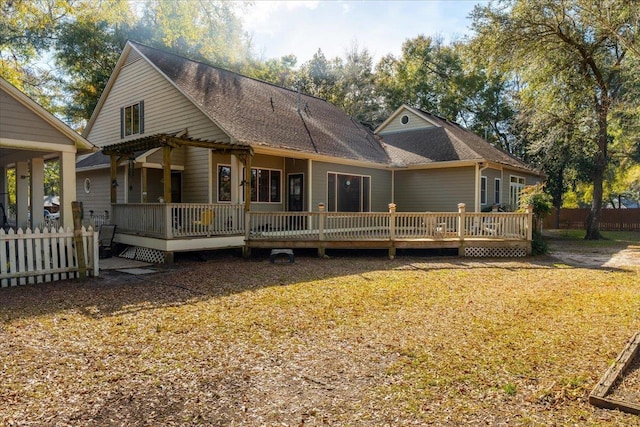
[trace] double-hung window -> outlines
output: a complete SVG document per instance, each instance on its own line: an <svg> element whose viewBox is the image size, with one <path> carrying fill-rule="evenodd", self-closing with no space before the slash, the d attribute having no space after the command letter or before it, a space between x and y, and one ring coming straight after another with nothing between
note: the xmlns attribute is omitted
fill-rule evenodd
<svg viewBox="0 0 640 427"><path fill-rule="evenodd" d="M481 179L480 196L481 201L481 205L486 205L487 203L487 177L482 175Z"/></svg>
<svg viewBox="0 0 640 427"><path fill-rule="evenodd" d="M139 102L122 107L120 111L121 123L121 138L124 138L133 135L144 133L144 101L139 101Z"/></svg>
<svg viewBox="0 0 640 427"><path fill-rule="evenodd" d="M501 179L499 178L495 178L495 182L494 187L495 191L494 198L494 203L498 205L501 204Z"/></svg>
<svg viewBox="0 0 640 427"><path fill-rule="evenodd" d="M218 165L218 202L231 202L231 165Z"/></svg>

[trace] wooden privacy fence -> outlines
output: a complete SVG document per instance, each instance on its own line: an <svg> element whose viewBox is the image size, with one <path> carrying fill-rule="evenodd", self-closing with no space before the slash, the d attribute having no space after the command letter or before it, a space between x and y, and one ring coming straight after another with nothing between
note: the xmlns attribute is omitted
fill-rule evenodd
<svg viewBox="0 0 640 427"><path fill-rule="evenodd" d="M640 208L630 208L628 209L602 209L601 214L600 229L604 231L640 231ZM590 210L587 208L577 208L573 209L561 209L560 212L559 222L556 226L557 211L554 209L551 215L547 216L543 223L543 228L548 229L562 228L569 229L585 229L585 222Z"/></svg>
<svg viewBox="0 0 640 427"><path fill-rule="evenodd" d="M79 258L74 240L75 235L73 230L39 228L22 230L20 227L16 233L12 228L7 233L0 228L0 287L5 287L69 279L78 277L81 267L78 263ZM84 258L88 275L98 276L99 272L98 261L98 241L97 234L91 226L86 230L83 226L79 233L83 241Z"/></svg>

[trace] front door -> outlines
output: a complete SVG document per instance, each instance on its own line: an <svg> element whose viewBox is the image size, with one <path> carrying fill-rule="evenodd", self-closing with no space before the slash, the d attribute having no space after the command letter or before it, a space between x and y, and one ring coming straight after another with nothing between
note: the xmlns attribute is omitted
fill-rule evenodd
<svg viewBox="0 0 640 427"><path fill-rule="evenodd" d="M304 187L303 183L304 179L304 174L290 174L288 178L288 210L296 212L303 211L304 209Z"/></svg>
<svg viewBox="0 0 640 427"><path fill-rule="evenodd" d="M292 212L300 212L304 210L304 183L303 174L290 174L288 177L288 210ZM292 229L306 229L306 218L301 216L296 216L292 215L290 219L290 224Z"/></svg>

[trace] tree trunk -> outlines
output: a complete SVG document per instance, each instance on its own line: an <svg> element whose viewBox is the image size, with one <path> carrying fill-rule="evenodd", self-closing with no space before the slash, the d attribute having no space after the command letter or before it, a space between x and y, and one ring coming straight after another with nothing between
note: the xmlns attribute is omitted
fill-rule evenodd
<svg viewBox="0 0 640 427"><path fill-rule="evenodd" d="M607 110L606 103L609 102L605 100L598 108L598 138L597 140L598 150L595 156L593 174L593 197L591 210L587 218L586 231L585 240L598 240L602 238L600 231L600 223L603 194L603 182L607 159Z"/></svg>

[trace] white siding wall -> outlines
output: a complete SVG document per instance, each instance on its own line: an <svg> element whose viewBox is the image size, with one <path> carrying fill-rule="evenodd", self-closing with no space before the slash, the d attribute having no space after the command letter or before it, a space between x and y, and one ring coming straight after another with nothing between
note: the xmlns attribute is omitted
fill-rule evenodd
<svg viewBox="0 0 640 427"><path fill-rule="evenodd" d="M473 211L474 207L475 193L474 187L475 179L475 167L462 167L460 168L434 169L410 171L395 171L395 200L398 211L411 212L457 212L457 204L465 203L468 211Z"/></svg>
<svg viewBox="0 0 640 427"><path fill-rule="evenodd" d="M429 122L425 120L421 117L409 111L406 110L402 112L389 123L385 127L381 132L379 132L381 136L387 133L393 133L402 131L422 129L427 128L435 126ZM408 116L409 120L406 124L402 124L401 120L404 115Z"/></svg>

